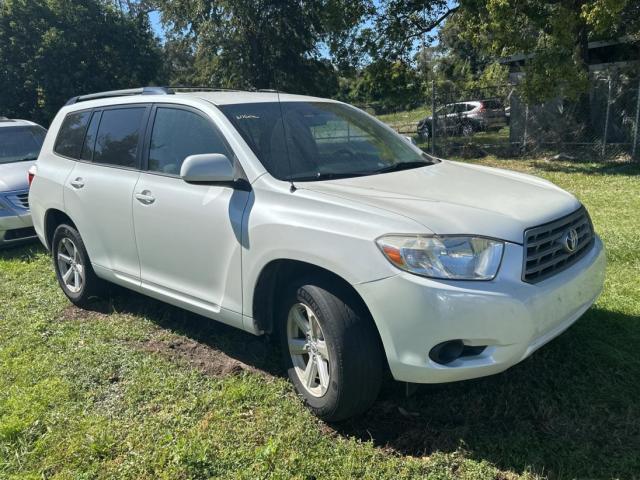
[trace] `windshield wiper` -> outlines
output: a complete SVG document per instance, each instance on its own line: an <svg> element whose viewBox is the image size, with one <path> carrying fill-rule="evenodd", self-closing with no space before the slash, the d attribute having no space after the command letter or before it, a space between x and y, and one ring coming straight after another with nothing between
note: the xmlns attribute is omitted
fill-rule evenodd
<svg viewBox="0 0 640 480"><path fill-rule="evenodd" d="M418 168L434 164L432 162L422 161L412 161L410 162L406 162L398 163L370 172L376 174L394 172L398 171L411 169Z"/></svg>
<svg viewBox="0 0 640 480"><path fill-rule="evenodd" d="M375 172L328 172L326 173L319 173L315 175L304 176L298 177L293 177L288 180L292 181L314 181L347 178L369 175Z"/></svg>
<svg viewBox="0 0 640 480"><path fill-rule="evenodd" d="M20 158L14 161L17 161L15 162L30 161L37 160L37 156L27 156Z"/></svg>

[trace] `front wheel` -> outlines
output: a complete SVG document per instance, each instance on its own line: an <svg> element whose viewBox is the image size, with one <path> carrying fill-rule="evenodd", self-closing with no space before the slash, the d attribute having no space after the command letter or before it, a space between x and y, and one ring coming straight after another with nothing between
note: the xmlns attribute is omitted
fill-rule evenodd
<svg viewBox="0 0 640 480"><path fill-rule="evenodd" d="M418 126L418 136L425 140L429 140L431 136L431 129L429 125Z"/></svg>
<svg viewBox="0 0 640 480"><path fill-rule="evenodd" d="M383 366L382 351L377 333L371 319L348 294L337 292L328 282L306 281L291 285L281 305L280 313L280 334L284 360L289 377L298 393L316 416L328 421L339 421L362 413L368 409L376 399L382 382Z"/></svg>

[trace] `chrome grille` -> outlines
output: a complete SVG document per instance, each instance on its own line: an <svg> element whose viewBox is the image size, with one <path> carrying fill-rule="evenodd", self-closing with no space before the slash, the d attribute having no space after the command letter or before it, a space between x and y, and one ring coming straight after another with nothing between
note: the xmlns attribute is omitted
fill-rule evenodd
<svg viewBox="0 0 640 480"><path fill-rule="evenodd" d="M525 255L523 269L522 280L529 283L537 283L562 271L574 264L588 252L593 244L595 236L591 220L585 208L582 207L573 213L552 222L528 229L524 232L524 247ZM577 244L574 251L570 251L565 245L565 238L572 228L577 232Z"/></svg>
<svg viewBox="0 0 640 480"><path fill-rule="evenodd" d="M22 191L13 193L8 195L7 197L15 206L20 208L29 209L29 201L28 197L29 193L27 189L27 191Z"/></svg>

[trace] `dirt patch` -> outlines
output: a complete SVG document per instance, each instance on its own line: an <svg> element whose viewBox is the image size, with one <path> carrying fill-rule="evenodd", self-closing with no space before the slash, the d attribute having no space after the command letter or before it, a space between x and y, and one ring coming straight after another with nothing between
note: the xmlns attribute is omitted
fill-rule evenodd
<svg viewBox="0 0 640 480"><path fill-rule="evenodd" d="M104 313L96 311L83 309L79 308L74 305L69 305L62 311L58 317L58 320L65 321L81 321L86 320L90 318L97 319L106 319L108 315Z"/></svg>
<svg viewBox="0 0 640 480"><path fill-rule="evenodd" d="M193 340L185 338L177 338L179 339L164 340L151 339L140 344L141 349L148 352L158 353L171 359L187 363L203 373L210 376L222 376L239 373L243 371L258 371L257 369L229 356L222 352Z"/></svg>
<svg viewBox="0 0 640 480"><path fill-rule="evenodd" d="M82 309L72 305L67 306L58 316L58 321L82 322L89 320L108 321L113 312L126 315L144 315L156 323L157 329L148 340L133 343L133 347L148 352L156 353L175 361L186 363L206 375L213 376L221 376L250 371L272 376L280 374L279 360L275 347L263 337L258 337L224 325L197 315L157 302L130 294L126 296L113 298L113 303L97 302L94 309Z"/></svg>

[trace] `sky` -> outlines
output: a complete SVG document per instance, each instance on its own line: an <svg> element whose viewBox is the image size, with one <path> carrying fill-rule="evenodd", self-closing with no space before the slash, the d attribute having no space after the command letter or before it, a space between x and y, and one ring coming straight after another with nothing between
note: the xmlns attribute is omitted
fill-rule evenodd
<svg viewBox="0 0 640 480"><path fill-rule="evenodd" d="M152 11L149 15L149 17L152 29L161 40L164 41L165 37L164 31L160 19L160 13L156 11ZM457 4L457 0L447 0L447 4L450 9ZM437 35L438 27L432 32L435 37L433 45L437 45ZM374 0L374 4L379 5L381 0Z"/></svg>
<svg viewBox="0 0 640 480"><path fill-rule="evenodd" d="M165 39L164 32L160 20L160 14L156 11L152 11L149 15L151 26L153 30L160 39Z"/></svg>

